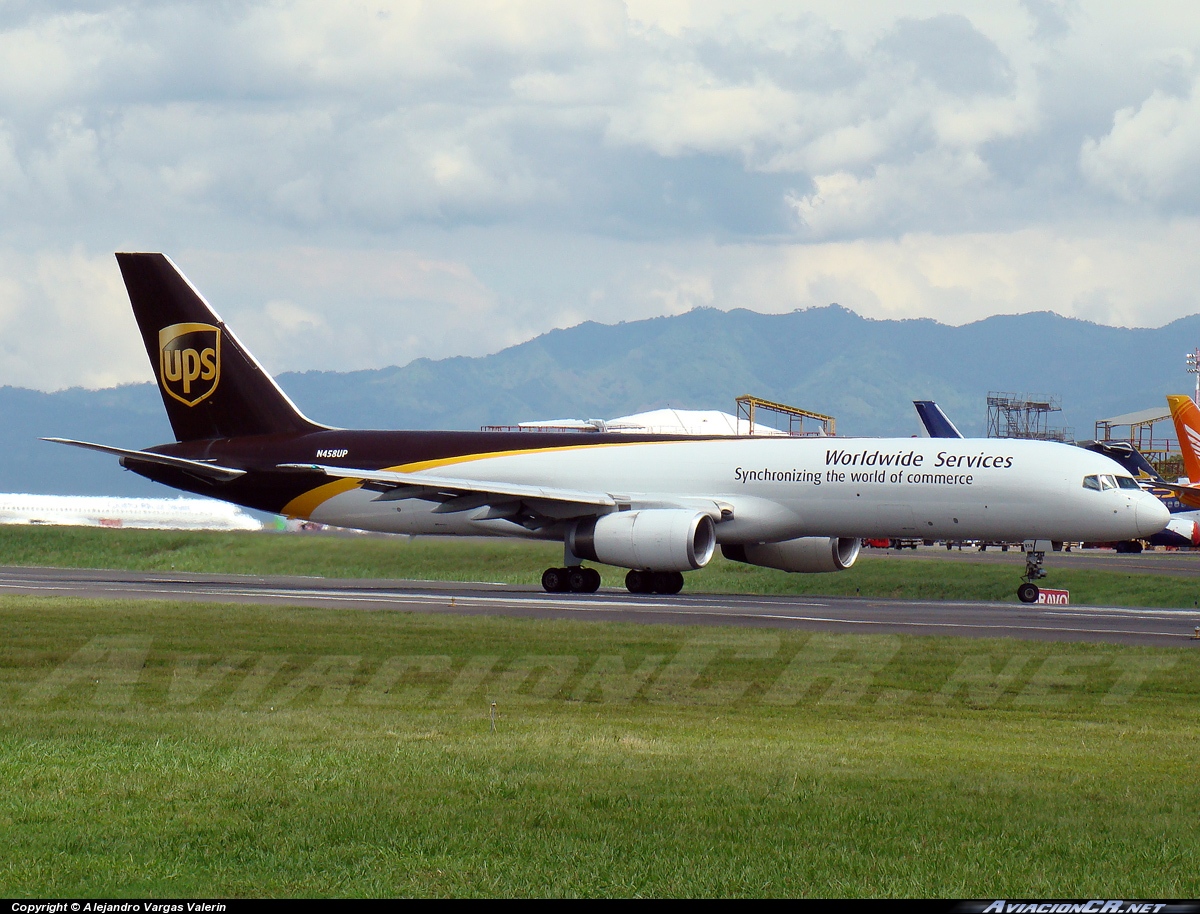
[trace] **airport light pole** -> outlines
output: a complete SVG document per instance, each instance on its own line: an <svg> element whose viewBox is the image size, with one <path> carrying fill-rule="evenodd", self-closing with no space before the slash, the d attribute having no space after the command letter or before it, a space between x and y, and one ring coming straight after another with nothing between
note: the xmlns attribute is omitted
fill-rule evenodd
<svg viewBox="0 0 1200 914"><path fill-rule="evenodd" d="M1197 405L1200 405L1200 349L1196 349L1186 355L1186 359L1188 367L1187 371L1196 375L1196 391L1192 398Z"/></svg>

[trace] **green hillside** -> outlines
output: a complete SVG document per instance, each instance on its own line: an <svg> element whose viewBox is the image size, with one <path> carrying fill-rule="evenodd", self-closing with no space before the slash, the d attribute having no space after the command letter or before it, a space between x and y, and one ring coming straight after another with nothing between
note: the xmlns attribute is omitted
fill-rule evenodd
<svg viewBox="0 0 1200 914"><path fill-rule="evenodd" d="M987 392L993 390L1058 394L1065 406L1059 425L1073 426L1079 438L1091 437L1096 418L1164 404L1164 394L1190 388L1181 353L1200 339L1200 314L1157 329L1112 328L1042 312L993 318L955 328L929 320L875 321L833 305L778 315L701 309L677 316L612 325L590 323L552 332L486 357L415 361L406 366L344 373L314 372L281 374L280 383L312 419L343 427L468 429L540 418L606 418L664 406L732 410L735 396L751 393L837 416L839 434L908 436L919 431L912 399L937 399L966 435L985 433ZM51 434L141 447L170 437L154 387L137 385L110 391L64 391L53 395L0 387L0 436L10 457L0 467L0 490L126 494L162 492L98 457L38 443L36 437Z"/></svg>

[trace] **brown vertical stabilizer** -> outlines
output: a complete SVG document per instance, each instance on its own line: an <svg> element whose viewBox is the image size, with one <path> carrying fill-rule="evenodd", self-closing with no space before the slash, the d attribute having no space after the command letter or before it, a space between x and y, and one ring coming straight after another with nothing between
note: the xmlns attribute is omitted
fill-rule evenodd
<svg viewBox="0 0 1200 914"><path fill-rule="evenodd" d="M301 434L323 428L304 417L257 361L243 347L221 319L169 259L161 253L117 253L117 259L173 431L180 442L268 434Z"/></svg>

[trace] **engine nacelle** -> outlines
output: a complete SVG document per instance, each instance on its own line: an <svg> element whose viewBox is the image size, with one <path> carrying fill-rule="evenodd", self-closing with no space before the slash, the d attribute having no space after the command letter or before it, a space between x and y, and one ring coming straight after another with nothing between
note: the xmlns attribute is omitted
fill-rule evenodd
<svg viewBox="0 0 1200 914"><path fill-rule="evenodd" d="M1195 521L1172 517L1169 521L1165 529L1149 537L1147 541L1154 545L1163 545L1189 547L1200 545L1200 526Z"/></svg>
<svg viewBox="0 0 1200 914"><path fill-rule="evenodd" d="M567 534L567 545L571 552L580 558L632 569L656 571L686 571L704 567L712 557L716 543L714 523L709 514L682 509L648 509L615 513L580 522Z"/></svg>
<svg viewBox="0 0 1200 914"><path fill-rule="evenodd" d="M725 558L754 565L799 573L820 573L846 570L853 565L859 554L861 542L858 538L818 537L803 537L782 542L744 545L722 545L722 552Z"/></svg>

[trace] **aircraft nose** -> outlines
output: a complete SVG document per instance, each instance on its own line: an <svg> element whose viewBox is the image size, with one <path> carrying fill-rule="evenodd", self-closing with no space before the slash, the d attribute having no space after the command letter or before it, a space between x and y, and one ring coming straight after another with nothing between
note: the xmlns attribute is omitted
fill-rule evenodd
<svg viewBox="0 0 1200 914"><path fill-rule="evenodd" d="M1165 528L1170 518L1170 513L1160 500L1152 495L1144 493L1135 506L1135 521L1139 534L1143 536L1151 536Z"/></svg>

